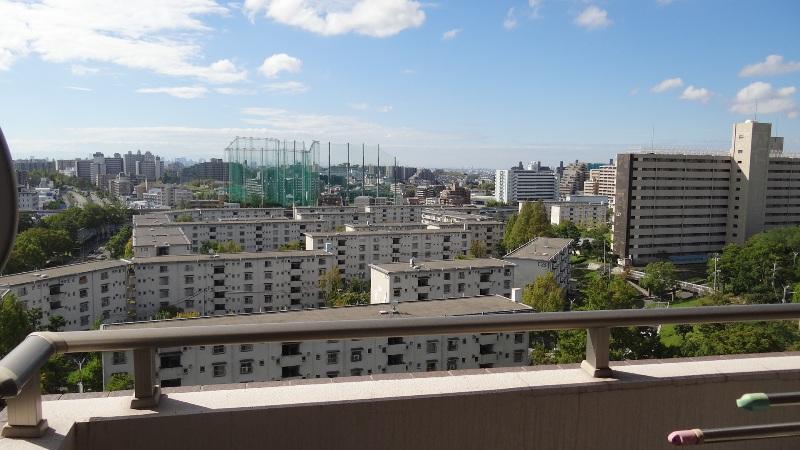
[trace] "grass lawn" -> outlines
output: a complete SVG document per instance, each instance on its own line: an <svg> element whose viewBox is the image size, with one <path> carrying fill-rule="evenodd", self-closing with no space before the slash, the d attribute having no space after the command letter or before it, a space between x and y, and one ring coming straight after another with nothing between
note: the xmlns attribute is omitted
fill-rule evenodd
<svg viewBox="0 0 800 450"><path fill-rule="evenodd" d="M660 338L662 343L666 346L671 347L680 347L683 338L675 333L675 325L663 325L661 328ZM692 299L680 302L676 302L670 305L670 308L701 307L702 306L711 306L712 304L709 299L702 297L698 297Z"/></svg>

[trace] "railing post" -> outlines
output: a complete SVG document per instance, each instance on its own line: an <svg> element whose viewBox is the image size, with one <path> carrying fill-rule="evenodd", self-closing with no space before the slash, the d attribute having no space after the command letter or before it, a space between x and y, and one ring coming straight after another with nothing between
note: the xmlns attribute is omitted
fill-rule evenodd
<svg viewBox="0 0 800 450"><path fill-rule="evenodd" d="M3 437L12 438L32 438L44 436L48 428L47 420L42 418L42 410L40 384L40 371L36 370L28 381L24 386L16 397L7 399L7 423L3 428L1 433Z"/></svg>
<svg viewBox="0 0 800 450"><path fill-rule="evenodd" d="M156 383L155 353L155 349L151 347L145 348L134 349L134 397L131 403L131 408L136 409L145 409L152 408L158 405L160 394L160 388Z"/></svg>
<svg viewBox="0 0 800 450"><path fill-rule="evenodd" d="M586 355L580 366L591 375L596 378L608 378L612 377L612 372L609 366L609 354L610 332L609 328L604 327L602 328L591 328L587 329Z"/></svg>

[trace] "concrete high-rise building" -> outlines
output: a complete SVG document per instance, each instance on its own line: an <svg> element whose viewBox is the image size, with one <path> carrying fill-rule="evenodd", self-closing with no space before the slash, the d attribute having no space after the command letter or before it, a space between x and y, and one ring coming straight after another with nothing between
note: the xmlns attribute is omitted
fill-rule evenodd
<svg viewBox="0 0 800 450"><path fill-rule="evenodd" d="M119 153L115 153L113 157L108 157L104 158L106 167L106 174L115 177L121 173L124 173L124 159Z"/></svg>
<svg viewBox="0 0 800 450"><path fill-rule="evenodd" d="M584 193L588 195L604 195L608 197L609 206L613 208L614 203L616 176L616 165L612 164L603 165L598 168L590 170L588 179L584 182L583 187Z"/></svg>
<svg viewBox="0 0 800 450"><path fill-rule="evenodd" d="M587 164L577 161L564 167L560 175L559 182L559 193L562 198L569 195L573 195L583 188L584 181L587 179L588 173Z"/></svg>
<svg viewBox="0 0 800 450"><path fill-rule="evenodd" d="M497 170L495 180L495 198L498 202L511 203L520 201L543 200L555 200L558 194L556 174L548 168L544 167L538 161L528 165L526 169L522 168L522 163L517 167L506 170Z"/></svg>
<svg viewBox="0 0 800 450"><path fill-rule="evenodd" d="M141 150L138 150L136 154L135 154L130 151L124 155L123 160L123 169L125 174L130 175L141 175L138 171L138 164L144 161L144 155L142 155Z"/></svg>
<svg viewBox="0 0 800 450"><path fill-rule="evenodd" d="M726 243L741 243L756 233L773 228L800 225L800 158L783 156L783 138L771 136L771 124L752 121L734 124L731 148L728 154L642 153L620 154L618 158L614 223L614 252L638 264L665 258L678 262L702 261L711 253L720 251Z"/></svg>
<svg viewBox="0 0 800 450"><path fill-rule="evenodd" d="M87 160L79 159L75 161L76 172L75 172L77 177L82 179L91 180L91 170L92 160Z"/></svg>

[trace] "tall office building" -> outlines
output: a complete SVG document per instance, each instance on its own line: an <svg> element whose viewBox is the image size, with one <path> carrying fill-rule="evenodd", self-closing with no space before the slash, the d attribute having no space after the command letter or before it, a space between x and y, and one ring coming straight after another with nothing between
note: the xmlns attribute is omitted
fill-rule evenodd
<svg viewBox="0 0 800 450"><path fill-rule="evenodd" d="M611 160L611 164L606 165L602 165L598 168L590 169L588 180L585 181L583 187L584 194L591 195L604 195L608 197L609 206L613 208L615 198L616 166Z"/></svg>
<svg viewBox="0 0 800 450"><path fill-rule="evenodd" d="M557 198L558 194L556 174L548 168L542 166L538 161L528 165L524 170L520 161L519 166L506 170L497 170L495 180L495 198L498 202L511 203L522 201L553 200Z"/></svg>
<svg viewBox="0 0 800 450"><path fill-rule="evenodd" d="M651 153L647 152L622 154L618 155L613 250L621 256L630 258L635 265L667 257L676 262L702 261L728 243L742 243L752 235L771 228L800 225L800 158L783 156L783 138L771 136L771 124L748 121L734 125L731 148L728 154Z"/></svg>

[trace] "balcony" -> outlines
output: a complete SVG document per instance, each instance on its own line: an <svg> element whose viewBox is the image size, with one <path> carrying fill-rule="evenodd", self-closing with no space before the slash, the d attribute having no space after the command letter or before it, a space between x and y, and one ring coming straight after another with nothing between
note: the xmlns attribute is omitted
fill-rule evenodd
<svg viewBox="0 0 800 450"><path fill-rule="evenodd" d="M0 394L8 400L7 421L0 447L86 449L257 448L267 441L276 448L373 448L396 449L425 448L458 449L473 448L672 449L665 438L673 429L792 421L797 414L794 408L773 408L753 414L737 409L733 400L744 393L793 391L800 376L800 353L789 353L620 362L608 362L609 327L659 323L690 323L796 319L800 314L799 304L649 310L597 311L488 315L231 326L196 326L177 329L150 329L32 334L0 362ZM586 360L581 365L538 366L416 373L378 374L369 376L212 386L158 387L154 375L154 348L181 345L205 345L349 338L458 333L484 333L573 328L588 328ZM133 348L136 385L133 391L40 397L37 379L40 365L53 353L124 350ZM798 449L800 437L725 443L724 449Z"/></svg>

